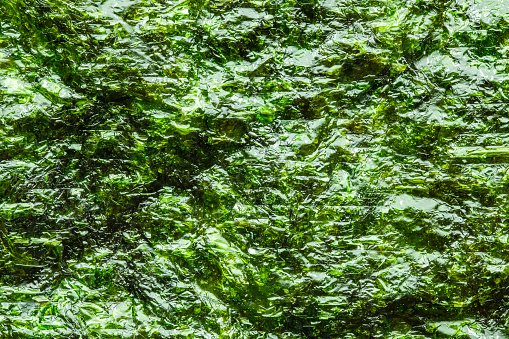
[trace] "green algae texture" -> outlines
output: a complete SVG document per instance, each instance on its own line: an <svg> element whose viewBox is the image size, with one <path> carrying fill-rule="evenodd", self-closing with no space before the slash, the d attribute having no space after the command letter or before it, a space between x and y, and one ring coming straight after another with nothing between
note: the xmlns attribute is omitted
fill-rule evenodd
<svg viewBox="0 0 509 339"><path fill-rule="evenodd" d="M367 338L509 338L509 0L0 0L0 338L105 338L302 339Z"/></svg>

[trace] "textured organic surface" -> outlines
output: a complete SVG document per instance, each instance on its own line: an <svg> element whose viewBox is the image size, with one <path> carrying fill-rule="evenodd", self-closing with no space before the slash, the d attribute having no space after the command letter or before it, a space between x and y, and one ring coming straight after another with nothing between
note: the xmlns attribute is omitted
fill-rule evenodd
<svg viewBox="0 0 509 339"><path fill-rule="evenodd" d="M265 1L209 0L0 0L0 337L5 338L437 338L449 337L504 338L509 328L509 109L509 2L500 0L271 0Z"/></svg>

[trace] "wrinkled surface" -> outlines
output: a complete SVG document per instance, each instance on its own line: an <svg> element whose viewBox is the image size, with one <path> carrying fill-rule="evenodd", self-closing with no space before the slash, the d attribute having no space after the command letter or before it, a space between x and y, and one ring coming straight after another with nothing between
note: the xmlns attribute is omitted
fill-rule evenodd
<svg viewBox="0 0 509 339"><path fill-rule="evenodd" d="M4 337L33 338L504 338L509 329L509 235L508 231L509 139L509 2L498 0L249 0L118 0L0 0L0 332Z"/></svg>

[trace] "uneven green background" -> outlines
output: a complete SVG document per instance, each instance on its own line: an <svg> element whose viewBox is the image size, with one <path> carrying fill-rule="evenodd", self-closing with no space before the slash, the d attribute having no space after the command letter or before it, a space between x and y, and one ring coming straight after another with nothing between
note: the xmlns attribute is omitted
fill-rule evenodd
<svg viewBox="0 0 509 339"><path fill-rule="evenodd" d="M505 0L250 0L183 0L0 0L0 338L505 338L509 330L509 2Z"/></svg>

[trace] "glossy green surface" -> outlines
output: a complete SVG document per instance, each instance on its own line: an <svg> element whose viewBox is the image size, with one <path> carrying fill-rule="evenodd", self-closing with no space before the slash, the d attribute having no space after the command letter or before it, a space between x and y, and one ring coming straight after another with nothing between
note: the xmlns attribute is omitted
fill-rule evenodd
<svg viewBox="0 0 509 339"><path fill-rule="evenodd" d="M497 0L315 0L225 1L107 0L0 0L0 338L505 338L509 330L509 90L509 2Z"/></svg>

